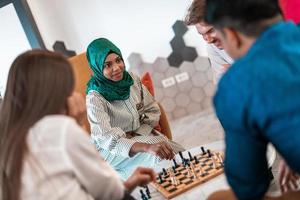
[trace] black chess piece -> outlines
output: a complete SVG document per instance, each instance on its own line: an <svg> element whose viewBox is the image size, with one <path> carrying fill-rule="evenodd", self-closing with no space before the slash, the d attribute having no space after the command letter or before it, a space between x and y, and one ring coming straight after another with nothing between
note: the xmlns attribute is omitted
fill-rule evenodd
<svg viewBox="0 0 300 200"><path fill-rule="evenodd" d="M201 146L201 150L203 155L207 154L206 153L206 152L203 146Z"/></svg>
<svg viewBox="0 0 300 200"><path fill-rule="evenodd" d="M164 182L162 178L161 174L158 174L159 180L160 180L160 184L162 184Z"/></svg>
<svg viewBox="0 0 300 200"><path fill-rule="evenodd" d="M181 158L183 163L184 163L184 159L185 159L183 156L182 152L180 151L179 150L179 154Z"/></svg>
<svg viewBox="0 0 300 200"><path fill-rule="evenodd" d="M165 168L161 169L163 170L163 175L166 176L167 176L167 172Z"/></svg>
<svg viewBox="0 0 300 200"><path fill-rule="evenodd" d="M178 166L178 165L175 159L173 159L173 162L176 169Z"/></svg>
<svg viewBox="0 0 300 200"><path fill-rule="evenodd" d="M145 191L148 199L152 198L151 197L150 191L148 186L146 184L145 188L146 190Z"/></svg>
<svg viewBox="0 0 300 200"><path fill-rule="evenodd" d="M194 155L195 164L198 164L199 162L198 158L195 156Z"/></svg>
<svg viewBox="0 0 300 200"><path fill-rule="evenodd" d="M190 162L189 163L189 159L184 159L183 163L184 167L187 167L188 166Z"/></svg>
<svg viewBox="0 0 300 200"><path fill-rule="evenodd" d="M140 192L142 200L148 200L147 196L145 195L142 189L140 189Z"/></svg>
<svg viewBox="0 0 300 200"><path fill-rule="evenodd" d="M176 168L175 166L172 166L173 172L176 173L177 173Z"/></svg>
<svg viewBox="0 0 300 200"><path fill-rule="evenodd" d="M209 149L207 151L209 159L210 157L211 159L212 155Z"/></svg>
<svg viewBox="0 0 300 200"><path fill-rule="evenodd" d="M189 151L188 150L189 160L191 161L195 160L194 159Z"/></svg>

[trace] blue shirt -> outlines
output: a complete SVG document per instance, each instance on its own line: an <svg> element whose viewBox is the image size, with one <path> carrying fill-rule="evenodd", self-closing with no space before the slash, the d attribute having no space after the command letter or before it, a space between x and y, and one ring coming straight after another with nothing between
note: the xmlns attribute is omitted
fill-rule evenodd
<svg viewBox="0 0 300 200"><path fill-rule="evenodd" d="M245 56L235 62L223 77L220 82L214 100L215 109L218 117L225 131L226 152L225 172L230 185L239 199L257 199L261 198L269 187L268 169L266 155L266 148L268 143L272 143L293 170L300 173L300 28L290 22L279 22L268 29L256 40Z"/></svg>

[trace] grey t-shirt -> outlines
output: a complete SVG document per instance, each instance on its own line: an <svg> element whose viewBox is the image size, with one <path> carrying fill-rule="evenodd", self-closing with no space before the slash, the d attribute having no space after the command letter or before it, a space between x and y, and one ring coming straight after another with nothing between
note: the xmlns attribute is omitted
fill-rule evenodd
<svg viewBox="0 0 300 200"><path fill-rule="evenodd" d="M210 59L213 72L213 77L215 85L217 83L218 83L220 79L225 72L226 71L226 67L223 66L226 65L231 65L234 61L225 51L218 48L214 45L212 44L208 44L207 48L209 59Z"/></svg>

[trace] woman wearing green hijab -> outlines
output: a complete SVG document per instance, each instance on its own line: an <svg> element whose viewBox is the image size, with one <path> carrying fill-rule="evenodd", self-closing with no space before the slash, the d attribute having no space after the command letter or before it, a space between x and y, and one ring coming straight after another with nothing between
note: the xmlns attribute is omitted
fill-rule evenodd
<svg viewBox="0 0 300 200"><path fill-rule="evenodd" d="M131 174L137 166L154 166L162 159L173 159L175 154L184 150L182 146L168 139L164 135L153 129L158 123L160 116L160 110L158 105L145 87L141 83L140 79L136 76L126 71L121 52L113 43L104 38L100 38L91 42L87 49L87 59L93 72L93 75L88 83L86 100L88 117L91 127L91 137L98 150L104 158L121 176L124 180Z"/></svg>

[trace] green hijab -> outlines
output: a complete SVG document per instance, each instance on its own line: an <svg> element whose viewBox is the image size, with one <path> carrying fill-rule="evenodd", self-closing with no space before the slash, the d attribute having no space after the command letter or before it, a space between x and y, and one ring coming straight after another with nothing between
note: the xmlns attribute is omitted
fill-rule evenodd
<svg viewBox="0 0 300 200"><path fill-rule="evenodd" d="M86 93L92 90L99 92L105 99L109 101L120 100L125 100L129 98L130 94L130 86L133 85L133 79L126 70L124 70L123 79L117 82L107 79L103 74L104 63L107 56L111 53L115 53L123 59L121 52L118 47L116 47L113 43L108 40L104 38L99 38L91 42L88 46L86 54L90 67L94 73L93 75L87 84L87 89Z"/></svg>

